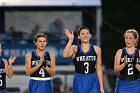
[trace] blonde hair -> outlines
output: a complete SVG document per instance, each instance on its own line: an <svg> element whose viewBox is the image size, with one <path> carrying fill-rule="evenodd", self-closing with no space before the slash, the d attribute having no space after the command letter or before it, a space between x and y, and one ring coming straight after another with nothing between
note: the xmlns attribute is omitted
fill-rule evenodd
<svg viewBox="0 0 140 93"><path fill-rule="evenodd" d="M136 47L138 43L139 35L138 31L137 31L134 29L128 29L124 34L124 38L125 36L125 34L128 33L132 33L134 37L135 40L136 38L135 47Z"/></svg>

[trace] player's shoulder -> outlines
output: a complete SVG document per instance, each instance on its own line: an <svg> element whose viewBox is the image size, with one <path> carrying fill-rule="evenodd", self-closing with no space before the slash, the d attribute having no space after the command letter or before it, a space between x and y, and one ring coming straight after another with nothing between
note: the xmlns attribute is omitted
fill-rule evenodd
<svg viewBox="0 0 140 93"><path fill-rule="evenodd" d="M139 52L140 52L140 49L136 48Z"/></svg>
<svg viewBox="0 0 140 93"><path fill-rule="evenodd" d="M49 52L50 56L54 56L56 55L52 52Z"/></svg>
<svg viewBox="0 0 140 93"><path fill-rule="evenodd" d="M116 53L117 54L122 54L123 49L118 49Z"/></svg>
<svg viewBox="0 0 140 93"><path fill-rule="evenodd" d="M26 56L31 56L32 54L32 52L28 52L27 51Z"/></svg>
<svg viewBox="0 0 140 93"><path fill-rule="evenodd" d="M140 54L140 49L136 48L138 50L139 56Z"/></svg>

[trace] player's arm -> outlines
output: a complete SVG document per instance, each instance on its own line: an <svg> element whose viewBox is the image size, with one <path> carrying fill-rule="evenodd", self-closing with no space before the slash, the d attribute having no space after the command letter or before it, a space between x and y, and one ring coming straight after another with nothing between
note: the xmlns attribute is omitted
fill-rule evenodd
<svg viewBox="0 0 140 93"><path fill-rule="evenodd" d="M127 56L124 57L124 63L122 64L120 64L120 61L122 53L122 49L119 49L116 53L114 60L114 71L115 73L119 73L128 63L127 58Z"/></svg>
<svg viewBox="0 0 140 93"><path fill-rule="evenodd" d="M50 76L54 76L55 74L55 55L52 53L50 53L50 67L46 66L45 69L49 74Z"/></svg>
<svg viewBox="0 0 140 93"><path fill-rule="evenodd" d="M4 61L5 68L5 72L7 76L7 77L11 79L13 75L13 69L12 65L16 58L15 56L11 56L9 59L9 65L6 59L2 59L3 63ZM2 53L2 47L0 43L0 58ZM1 61L1 57L0 59Z"/></svg>
<svg viewBox="0 0 140 93"><path fill-rule="evenodd" d="M140 60L139 58L138 61L135 66L140 73ZM140 49L139 51L139 57L140 59Z"/></svg>
<svg viewBox="0 0 140 93"><path fill-rule="evenodd" d="M5 68L5 72L9 79L10 78L12 77L9 77L8 73L9 75L8 68L8 61L6 59L2 59L2 60L4 63Z"/></svg>
<svg viewBox="0 0 140 93"><path fill-rule="evenodd" d="M31 60L32 54L33 53L29 52L26 54L25 61L25 67L26 75L30 76L32 74L41 66L42 66L42 63L43 59L40 59L38 64L36 66L32 67L31 66Z"/></svg>
<svg viewBox="0 0 140 93"><path fill-rule="evenodd" d="M6 75L9 76L7 77L11 79L13 75L13 66L12 65L16 58L16 56L11 56L9 59L9 65L6 59L3 59L4 65L5 65L5 69Z"/></svg>
<svg viewBox="0 0 140 93"><path fill-rule="evenodd" d="M12 65L15 60L16 60L16 56L11 56L9 59L9 63L8 68L9 66L8 71L8 75L6 75L10 78L12 78L13 74L13 66Z"/></svg>
<svg viewBox="0 0 140 93"><path fill-rule="evenodd" d="M97 56L97 60L96 67L97 74L99 81L101 93L104 93L103 84L102 70L102 63L101 52L101 48L97 46L94 46Z"/></svg>

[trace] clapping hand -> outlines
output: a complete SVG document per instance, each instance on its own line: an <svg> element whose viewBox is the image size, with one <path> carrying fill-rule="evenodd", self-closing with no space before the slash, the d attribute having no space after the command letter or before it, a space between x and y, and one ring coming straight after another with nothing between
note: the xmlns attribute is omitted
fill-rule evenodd
<svg viewBox="0 0 140 93"><path fill-rule="evenodd" d="M2 53L2 47L0 43L0 56Z"/></svg>
<svg viewBox="0 0 140 93"><path fill-rule="evenodd" d="M136 65L137 63L137 59L135 59L136 55L134 53L130 56L132 57L132 61L133 65Z"/></svg>
<svg viewBox="0 0 140 93"><path fill-rule="evenodd" d="M40 58L39 63L39 64L43 65L42 64L44 60L44 56L43 54Z"/></svg>
<svg viewBox="0 0 140 93"><path fill-rule="evenodd" d="M9 59L9 64L13 64L14 60L15 62L16 56L11 56ZM2 59L4 63L5 67L8 67L8 63L6 59Z"/></svg>
<svg viewBox="0 0 140 93"><path fill-rule="evenodd" d="M15 62L16 56L11 56L9 59L9 64L13 64L14 60Z"/></svg>
<svg viewBox="0 0 140 93"><path fill-rule="evenodd" d="M124 63L127 65L128 64L127 55L125 55L124 58Z"/></svg>
<svg viewBox="0 0 140 93"><path fill-rule="evenodd" d="M42 65L42 66L46 67L46 60L44 58Z"/></svg>

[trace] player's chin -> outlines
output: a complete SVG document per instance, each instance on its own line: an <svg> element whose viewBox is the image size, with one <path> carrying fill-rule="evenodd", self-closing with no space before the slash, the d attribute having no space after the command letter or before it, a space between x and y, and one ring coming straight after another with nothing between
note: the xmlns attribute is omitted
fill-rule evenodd
<svg viewBox="0 0 140 93"><path fill-rule="evenodd" d="M131 48L129 47L133 47L130 45L126 45L126 47Z"/></svg>
<svg viewBox="0 0 140 93"><path fill-rule="evenodd" d="M42 51L46 48L40 48L41 52Z"/></svg>
<svg viewBox="0 0 140 93"><path fill-rule="evenodd" d="M83 43L88 43L90 41L88 40L84 40Z"/></svg>

